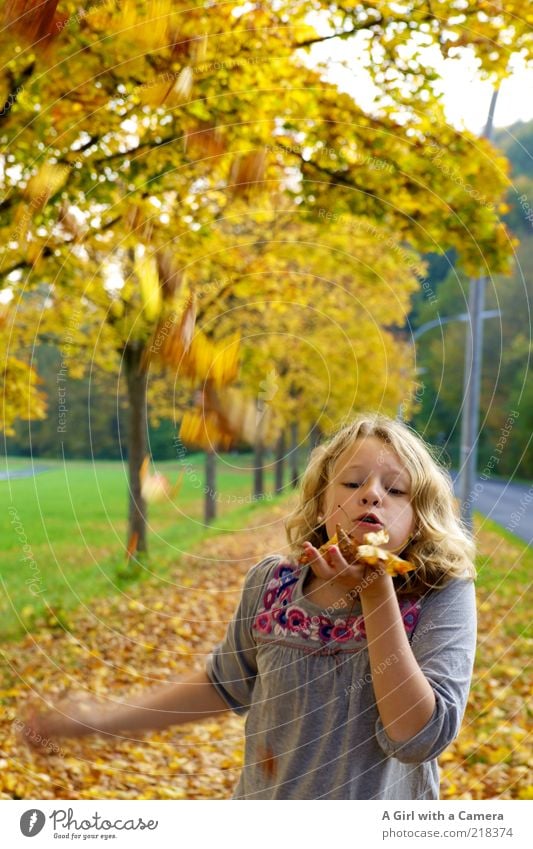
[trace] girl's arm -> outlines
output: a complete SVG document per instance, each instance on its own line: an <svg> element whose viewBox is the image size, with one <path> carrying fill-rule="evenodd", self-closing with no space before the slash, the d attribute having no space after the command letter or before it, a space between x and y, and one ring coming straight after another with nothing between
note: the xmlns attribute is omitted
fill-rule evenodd
<svg viewBox="0 0 533 849"><path fill-rule="evenodd" d="M122 704L110 707L104 707L89 700L66 700L44 714L33 715L22 724L22 735L30 743L41 747L55 737L77 737L93 734L117 736L123 733L164 729L169 726L182 724L199 720L228 711L229 707L216 690L203 669L182 681L168 684L130 697Z"/></svg>
<svg viewBox="0 0 533 849"><path fill-rule="evenodd" d="M318 572L321 577L345 588L350 584L359 592L365 626L373 687L381 722L391 741L400 742L412 739L430 720L435 710L436 700L432 686L422 671L414 655L405 630L396 595L392 577L377 567L371 569L359 563L349 566L336 546L331 546L325 559L310 546Z"/></svg>
<svg viewBox="0 0 533 849"><path fill-rule="evenodd" d="M383 726L392 741L401 742L411 739L428 723L434 713L436 702L434 691L417 662L408 639L398 603L392 579L389 575L382 574L360 592L362 610L364 618L373 687L378 709Z"/></svg>

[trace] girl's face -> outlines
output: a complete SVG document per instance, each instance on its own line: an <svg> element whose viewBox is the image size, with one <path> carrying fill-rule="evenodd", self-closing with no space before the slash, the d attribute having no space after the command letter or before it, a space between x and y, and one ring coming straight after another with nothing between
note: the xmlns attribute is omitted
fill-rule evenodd
<svg viewBox="0 0 533 849"><path fill-rule="evenodd" d="M411 501L411 482L409 473L392 448L377 437L367 436L358 439L337 458L332 475L324 493L322 516L330 539L335 534L337 522L361 545L364 534L385 529L389 534L389 542L382 547L392 551L401 551L415 527L415 516ZM364 521L363 517L370 513L377 522Z"/></svg>

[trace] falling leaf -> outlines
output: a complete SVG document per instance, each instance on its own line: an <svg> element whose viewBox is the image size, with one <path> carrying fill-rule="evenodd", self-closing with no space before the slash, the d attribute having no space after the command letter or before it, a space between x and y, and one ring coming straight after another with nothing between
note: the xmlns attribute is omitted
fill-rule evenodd
<svg viewBox="0 0 533 849"><path fill-rule="evenodd" d="M31 201L30 209L33 211L39 211L45 206L50 197L56 193L62 186L65 182L70 171L69 166L63 166L52 163L45 163L36 174L29 179L25 192L28 197Z"/></svg>
<svg viewBox="0 0 533 849"><path fill-rule="evenodd" d="M126 558L128 562L135 554L137 549L139 535L137 531L133 531L131 535L127 545Z"/></svg>
<svg viewBox="0 0 533 849"><path fill-rule="evenodd" d="M257 188L257 184L261 183L264 179L266 164L266 151L262 149L245 154L238 154L235 159L232 165L229 182L232 186L233 192L237 195L248 196L252 187Z"/></svg>
<svg viewBox="0 0 533 849"><path fill-rule="evenodd" d="M155 473L152 475L148 475L142 483L141 492L143 498L149 503L158 503L166 501L170 495L171 487L167 477L160 473Z"/></svg>
<svg viewBox="0 0 533 849"><path fill-rule="evenodd" d="M54 37L61 31L63 25L69 17L65 14L56 14L58 0L41 0L37 3L26 0L6 0L4 11L4 19L8 27L38 49L46 48Z"/></svg>
<svg viewBox="0 0 533 849"><path fill-rule="evenodd" d="M139 281L144 314L149 321L155 320L160 314L162 303L162 295L159 280L159 276L155 257L148 255L137 250L135 260L135 272Z"/></svg>
<svg viewBox="0 0 533 849"><path fill-rule="evenodd" d="M177 96L180 102L188 99L191 93L193 84L193 70L189 67L184 67L180 73L173 87L173 91Z"/></svg>

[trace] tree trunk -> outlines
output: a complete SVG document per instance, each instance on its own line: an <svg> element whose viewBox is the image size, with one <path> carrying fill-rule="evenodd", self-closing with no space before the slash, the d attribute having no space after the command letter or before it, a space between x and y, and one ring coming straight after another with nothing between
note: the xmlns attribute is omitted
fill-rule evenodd
<svg viewBox="0 0 533 849"><path fill-rule="evenodd" d="M264 461L263 428L263 417L264 403L262 399L258 399L257 403L256 424L256 436L254 450L254 499L259 499L263 497L264 493L264 471L263 467Z"/></svg>
<svg viewBox="0 0 533 849"><path fill-rule="evenodd" d="M317 423L314 423L309 433L309 437L310 449L312 450L317 447L320 442L322 434L320 427Z"/></svg>
<svg viewBox="0 0 533 849"><path fill-rule="evenodd" d="M275 468L275 494L279 494L283 492L284 462L286 449L285 440L285 432L282 430L279 436L276 447Z"/></svg>
<svg viewBox="0 0 533 849"><path fill-rule="evenodd" d="M290 480L292 488L296 488L299 480L298 459L298 421L292 421L290 425L290 439L291 441L289 457L290 455Z"/></svg>
<svg viewBox="0 0 533 849"><path fill-rule="evenodd" d="M204 524L209 524L212 520L216 518L216 456L215 452L211 450L207 450L205 456L205 485L206 489L204 501Z"/></svg>
<svg viewBox="0 0 533 849"><path fill-rule="evenodd" d="M131 542L134 534L138 534L134 551L147 553L146 526L146 505L141 493L140 469L147 452L147 371L141 368L141 362L143 347L141 343L134 342L126 345L124 356L124 363L127 386L129 419L128 442L129 490L129 516L127 545Z"/></svg>

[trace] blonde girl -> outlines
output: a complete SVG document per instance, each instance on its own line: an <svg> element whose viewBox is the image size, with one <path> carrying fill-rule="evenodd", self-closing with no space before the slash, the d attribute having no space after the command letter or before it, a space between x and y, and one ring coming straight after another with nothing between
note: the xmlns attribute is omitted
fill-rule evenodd
<svg viewBox="0 0 533 849"><path fill-rule="evenodd" d="M404 424L379 414L361 414L313 451L301 483L298 505L286 521L290 555L270 555L254 566L246 576L240 602L223 639L208 656L203 672L130 699L129 704L107 709L69 702L27 723L28 737L77 736L90 733L116 734L160 728L232 711L245 715L245 762L233 799L437 799L439 792L437 757L459 733L470 685L476 642L474 544L457 516L450 477L438 464L426 444ZM335 545L323 557L317 549L334 535L337 522L349 531L355 542L362 543L367 532L386 529L390 539L384 547L412 563L417 568L400 577L392 577L381 567L347 563Z"/></svg>

